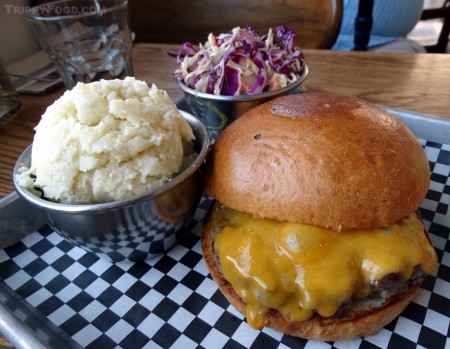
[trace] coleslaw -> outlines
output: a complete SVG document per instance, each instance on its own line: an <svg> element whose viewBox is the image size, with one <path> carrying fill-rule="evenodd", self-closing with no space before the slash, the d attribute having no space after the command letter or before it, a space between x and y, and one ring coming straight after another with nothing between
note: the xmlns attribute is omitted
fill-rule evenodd
<svg viewBox="0 0 450 349"><path fill-rule="evenodd" d="M233 96L247 94L256 94L281 88L295 81L302 74L304 67L304 58L302 50L294 45L294 31L285 26L278 26L274 32L271 28L266 35L259 37L255 31L249 25L244 28L236 27L229 33L223 33L217 36L211 33L205 43L195 47L190 42L185 42L176 54L169 54L176 57L179 67L174 74L187 86L199 92L220 95Z"/></svg>

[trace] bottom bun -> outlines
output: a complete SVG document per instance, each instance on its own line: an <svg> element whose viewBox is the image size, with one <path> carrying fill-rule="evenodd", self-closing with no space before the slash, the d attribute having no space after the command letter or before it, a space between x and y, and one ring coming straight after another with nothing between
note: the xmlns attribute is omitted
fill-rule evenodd
<svg viewBox="0 0 450 349"><path fill-rule="evenodd" d="M343 340L363 337L376 334L386 325L396 318L416 296L420 289L421 282L408 288L406 292L384 299L370 297L353 302L350 307L338 312L340 316L324 317L317 314L305 321L294 322L290 321L282 314L276 310L270 310L265 316L265 325L286 334L307 339L317 339L327 341ZM217 255L214 251L215 236L222 230L211 218L211 209L205 220L201 242L204 259L212 277L225 297L244 317L246 313L246 305L223 275L222 268Z"/></svg>

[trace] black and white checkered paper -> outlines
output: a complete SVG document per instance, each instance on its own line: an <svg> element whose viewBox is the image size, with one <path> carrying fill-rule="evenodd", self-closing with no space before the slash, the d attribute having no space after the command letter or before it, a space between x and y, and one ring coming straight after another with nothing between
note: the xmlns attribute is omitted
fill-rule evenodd
<svg viewBox="0 0 450 349"><path fill-rule="evenodd" d="M400 316L374 336L348 341L326 342L304 340L287 336L270 329L255 330L250 328L243 317L224 298L211 278L201 255L200 239L202 219L211 202L208 198L203 199L195 215L192 227L183 240L166 254L144 262L130 262L110 263L73 245L47 227L28 236L15 245L0 251L0 278L17 294L41 314L85 348L122 348L127 349L150 348L270 348L344 348L348 349L357 348L450 348L450 252L448 207L450 192L450 146L422 141L430 161L432 172L430 189L421 207L421 212L432 242L438 254L439 265L434 274L427 278L418 296Z"/></svg>

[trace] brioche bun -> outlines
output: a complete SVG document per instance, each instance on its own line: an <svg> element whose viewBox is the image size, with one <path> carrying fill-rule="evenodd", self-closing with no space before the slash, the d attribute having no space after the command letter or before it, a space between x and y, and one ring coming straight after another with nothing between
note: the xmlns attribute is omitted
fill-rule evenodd
<svg viewBox="0 0 450 349"><path fill-rule="evenodd" d="M373 228L385 226L402 218L417 208L423 199L429 187L430 172L427 157L417 139L404 124L382 108L361 99L320 93L307 93L282 97L261 105L251 110L227 127L216 142L212 156L208 159L205 192L227 206L239 211L277 220L303 223L332 229Z"/></svg>
<svg viewBox="0 0 450 349"><path fill-rule="evenodd" d="M420 143L404 124L382 108L358 98L321 93L306 93L282 97L263 104L247 112L226 128L217 140L206 164L206 181L204 191L216 200L205 218L202 237L202 249L206 264L212 277L229 302L245 316L247 305L224 275L224 269L214 248L215 238L224 228L226 220L213 213L223 207L249 214L256 220L266 218L274 221L298 223L338 232L344 231L377 229L391 226L417 210L429 188L430 171L427 157ZM354 300L330 317L322 317L316 312L307 320L291 321L278 310L272 309L265 314L264 324L286 334L310 339L341 340L373 335L399 315L417 294L427 273L421 270L418 276L404 281L403 289L382 297L370 297Z"/></svg>

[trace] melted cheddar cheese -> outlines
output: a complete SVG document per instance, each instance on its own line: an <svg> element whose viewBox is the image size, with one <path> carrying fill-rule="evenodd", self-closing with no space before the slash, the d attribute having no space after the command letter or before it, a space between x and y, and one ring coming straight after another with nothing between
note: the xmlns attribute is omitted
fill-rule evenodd
<svg viewBox="0 0 450 349"><path fill-rule="evenodd" d="M271 309L276 309L292 321L300 321L308 319L316 312L325 317L330 317L347 301L368 296L371 292L370 283L380 279L391 273L400 273L404 280L408 280L412 275L415 266L420 265L423 271L428 274L433 271L437 262L436 253L426 237L422 223L414 213L404 219L386 228L367 230L353 230L337 232L312 226L264 219L255 219L250 215L224 208L220 208L213 213L223 229L215 238L214 249L220 260L224 276L247 305L247 321L253 328L262 328L265 324L265 314Z"/></svg>

